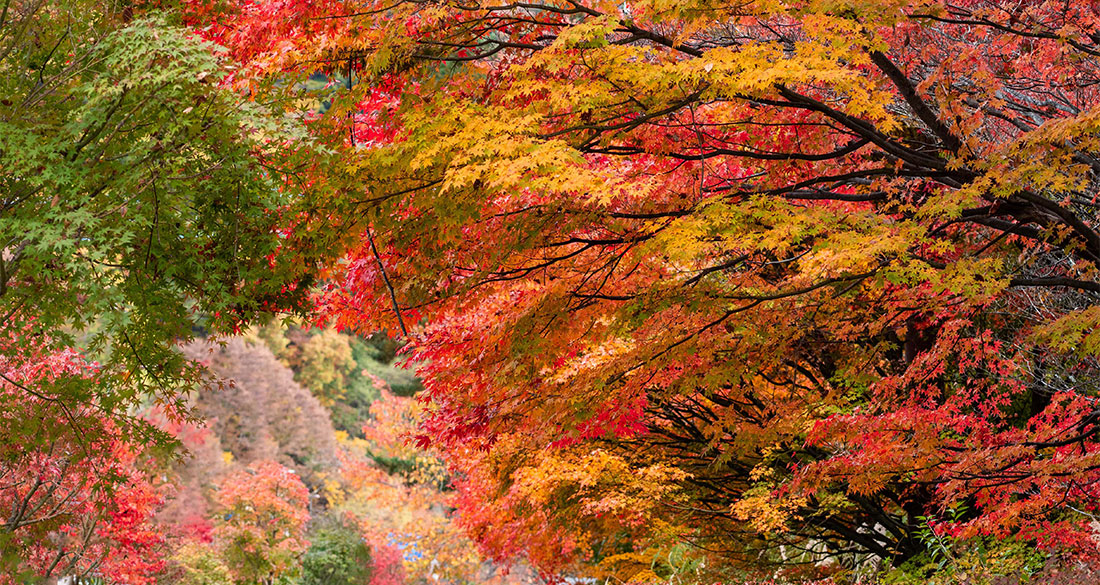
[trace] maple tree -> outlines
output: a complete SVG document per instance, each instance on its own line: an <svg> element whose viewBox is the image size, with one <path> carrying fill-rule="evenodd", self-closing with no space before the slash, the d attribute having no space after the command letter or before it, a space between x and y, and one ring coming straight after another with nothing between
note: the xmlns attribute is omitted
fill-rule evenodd
<svg viewBox="0 0 1100 585"><path fill-rule="evenodd" d="M99 366L71 350L49 352L47 339L41 336L38 344L27 345L28 330L7 329L0 337L0 471L0 583L16 583L18 579L37 579L62 576L98 576L125 585L149 585L162 567L163 537L153 522L153 515L162 503L162 495L140 463L147 455L141 446L127 441L111 420L103 418L98 408L70 408L65 401L38 391L66 380L65 387L95 388L99 381Z"/></svg>
<svg viewBox="0 0 1100 585"><path fill-rule="evenodd" d="M305 137L301 122L259 104L247 102L223 83L230 66L218 49L181 26L175 11L89 0L67 1L7 1L0 10L0 146L0 184L4 193L0 226L0 316L14 329L31 328L25 343L45 342L53 349L77 348L100 363L96 389L54 387L48 393L74 411L90 406L113 420L120 432L140 434L139 441L168 440L131 414L152 401L186 415L183 392L197 383L200 372L177 351L177 343L193 338L196 332L231 333L266 311L303 312L319 259L328 255L315 247L330 233L322 226L311 226L310 206L320 195L295 179L295 168L321 155L300 147Z"/></svg>
<svg viewBox="0 0 1100 585"><path fill-rule="evenodd" d="M4 579L92 577L119 583L149 583L161 569L162 532L150 522L162 499L161 484L148 478L161 464L151 461L178 443L170 433L140 415L153 409L172 426L190 422L186 392L201 380L200 371L178 349L199 332L228 335L267 311L303 312L321 253L313 246L327 237L323 226L310 226L309 202L318 194L294 179L294 168L321 155L312 150L304 160L302 123L257 103L247 103L224 83L230 67L221 50L182 27L176 11L150 3L32 0L11 0L0 5L0 287L4 331L0 338L0 499L5 509L0 525L0 572Z"/></svg>
<svg viewBox="0 0 1100 585"><path fill-rule="evenodd" d="M1093 2L982 0L555 0L494 4L394 0L158 3L160 15L84 0L4 3L0 19L0 178L0 314L5 314L3 415L14 441L2 451L4 507L63 513L65 522L110 513L109 524L4 521L3 550L44 551L18 568L50 574L49 554L86 573L121 567L116 579L139 581L156 568L140 564L157 539L142 523L156 500L124 454L137 442L171 442L133 413L151 401L175 422L188 416L184 389L200 375L177 348L201 329L227 334L271 311L301 312L321 270L320 321L345 330L400 332L425 381L419 446L395 441L413 417L411 402L382 393L362 434L362 455L404 475L400 486L361 459L345 457L345 482L361 471L379 486L358 485L346 503L371 541L376 584L428 575L413 547L454 545L436 488L445 478L428 446L450 461L460 524L498 561L524 555L547 577L577 572L630 582L772 577L858 579L880 571L897 582L1039 573L1073 565L1087 576L1098 559L1092 536L1100 478L1097 396L1100 131L1097 104L1100 8ZM279 463L258 462L222 482L213 547L177 555L187 574L265 583L296 574L306 547L309 488ZM344 334L325 330L293 344L302 382L353 420L370 400L350 386L371 379ZM278 439L265 419L271 441L247 447L270 455L308 433ZM376 503L416 499L415 513L381 514ZM57 488L21 492L31 476ZM71 454L89 445L113 459ZM455 553L456 576L475 559ZM101 482L92 467L120 465ZM115 491L88 490L98 482L125 486Z"/></svg>
<svg viewBox="0 0 1100 585"><path fill-rule="evenodd" d="M129 585L151 585L165 564L161 557L164 540L159 528L152 521L154 512L163 500L143 471L135 467L135 456L130 446L116 442L84 445L103 450L94 458L78 459L59 444L56 452L39 452L17 464L0 465L0 503L9 515L0 526L0 540L4 553L0 563L5 573L0 582L10 578L39 578L65 576L94 576Z"/></svg>
<svg viewBox="0 0 1100 585"><path fill-rule="evenodd" d="M210 385L195 397L194 413L209 417L205 426L173 422L157 410L145 415L188 448L191 456L172 465L170 499L157 517L168 537L169 556L161 581L173 585L243 583L265 578L253 568L276 559L282 568L266 577L277 583L355 583L381 585L488 582L487 565L452 516L444 466L436 454L407 444L424 412L420 401L393 394L384 378L364 372L379 398L373 401L357 435L333 430L316 398L291 380L306 371L310 362L291 360L299 369L278 363L268 348L280 348L280 353L293 356L310 334L290 324L283 328L269 323L260 330L219 345L193 342L183 352L207 365ZM278 526L267 531L260 508L269 500L255 467L276 465L262 457L275 457L295 473L308 493L309 520L297 533L309 543L304 548L263 545L261 533L279 535ZM391 342L376 339L369 342L382 360ZM335 462L317 456L318 452L335 446ZM243 518L234 510L237 506L252 507ZM233 507L226 502L226 493L233 484ZM334 420L339 412L333 409L328 413ZM492 582L507 581L499 575Z"/></svg>
<svg viewBox="0 0 1100 585"><path fill-rule="evenodd" d="M967 511L947 524L959 539L1006 538L1039 545L1049 554L1093 556L1088 527L1097 493L1095 296L1100 245L1096 222L1098 9L1094 3L918 0L554 1L514 3L383 2L243 4L206 30L242 61L242 84L324 71L335 78L332 107L310 128L344 157L324 178L349 192L338 215L361 234L323 296L331 320L343 328L408 330L433 409L424 432L466 472L467 514L482 514L480 538L503 554L525 552L553 572L574 559L624 553L666 540L695 543L704 554L751 566L810 564L825 573L875 557L900 565L929 555L921 521L958 505ZM657 492L661 501L640 510L650 530L629 529L630 515L605 523L593 493L620 499ZM608 475L595 478L573 471L596 452L606 454ZM517 525L522 541L493 532ZM648 469L657 469L650 487L636 484Z"/></svg>
<svg viewBox="0 0 1100 585"><path fill-rule="evenodd" d="M310 518L308 489L293 471L273 461L259 461L228 476L220 486L215 496L221 516L215 528L215 540L227 565L232 572L237 583L271 585L284 576L296 575L299 570L298 556L309 547L305 535L305 527Z"/></svg>

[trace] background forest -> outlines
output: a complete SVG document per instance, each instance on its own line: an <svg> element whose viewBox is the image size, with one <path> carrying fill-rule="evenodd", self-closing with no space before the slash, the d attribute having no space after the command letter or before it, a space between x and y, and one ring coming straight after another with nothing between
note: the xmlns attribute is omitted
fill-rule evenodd
<svg viewBox="0 0 1100 585"><path fill-rule="evenodd" d="M214 585L601 583L605 585L1077 584L1100 581L1100 3L1058 0L176 0L0 0L0 585L51 583Z"/></svg>
<svg viewBox="0 0 1100 585"><path fill-rule="evenodd" d="M230 387L211 386L195 395L192 411L206 422L203 427L186 426L172 429L193 456L170 469L169 496L154 517L165 533L165 569L156 582L194 585L244 582L321 584L488 583L521 583L522 571L506 578L477 555L475 548L452 520L444 487L448 484L443 463L432 453L408 447L406 439L414 430L422 407L410 398L421 387L408 371L392 365L397 344L383 334L370 341L326 330L307 330L274 322L222 345L199 340L184 349L187 355L209 367L209 372Z"/></svg>

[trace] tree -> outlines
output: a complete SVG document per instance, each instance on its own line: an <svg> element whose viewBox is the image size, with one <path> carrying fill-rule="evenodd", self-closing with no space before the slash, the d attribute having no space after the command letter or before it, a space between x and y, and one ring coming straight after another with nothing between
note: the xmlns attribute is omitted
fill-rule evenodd
<svg viewBox="0 0 1100 585"><path fill-rule="evenodd" d="M262 327L248 331L249 338L268 346L276 356L294 372L295 380L309 389L329 410L334 429L362 437L362 421L368 417L371 404L381 396L375 381L380 377L396 395L411 396L423 388L410 367L396 356L400 344L382 332L365 337L341 333L331 328L301 328L273 319Z"/></svg>
<svg viewBox="0 0 1100 585"><path fill-rule="evenodd" d="M305 527L309 520L309 491L293 471L273 461L260 461L227 477L215 495L221 517L215 529L215 540L225 562L233 573L236 583L272 585L282 577L296 576L300 569L298 558L309 547L305 535Z"/></svg>
<svg viewBox="0 0 1100 585"><path fill-rule="evenodd" d="M200 333L227 334L269 311L304 312L320 256L310 251L327 229L308 230L317 193L295 180L302 157L303 122L244 99L225 84L230 67L221 50L185 29L171 3L29 0L0 5L0 192L0 310L5 328L0 340L0 496L6 511L0 530L0 574L28 571L36 576L95 575L121 583L147 583L159 569L159 533L147 524L160 498L146 477L146 458L176 444L171 436L137 415L153 407L173 423L189 422L185 393L201 379L200 369L180 355L178 345Z"/></svg>
<svg viewBox="0 0 1100 585"><path fill-rule="evenodd" d="M172 568L168 574L168 582L174 585L233 585L232 575L229 569L218 557L215 550L211 546L198 543L187 543L178 547L172 559Z"/></svg>
<svg viewBox="0 0 1100 585"><path fill-rule="evenodd" d="M485 569L489 567L477 553L475 544L463 534L460 524L454 514L445 468L437 453L415 447L410 443L418 421L423 415L423 405L408 397L394 396L381 379L375 378L382 396L371 405L371 418L363 423L363 439L349 439L342 442L341 463L341 478L344 495L335 508L358 523L361 533L373 552L373 570L371 581L374 585L401 583L449 583L457 585L488 582Z"/></svg>
<svg viewBox="0 0 1100 585"><path fill-rule="evenodd" d="M330 407L338 401L346 399L347 389L347 374L356 364L352 356L351 344L348 338L331 329L325 329L317 334L309 337L302 346L295 364L299 380L312 391L325 406Z"/></svg>
<svg viewBox="0 0 1100 585"><path fill-rule="evenodd" d="M600 522L584 502L594 488L587 476L554 480L555 498L518 497L517 487L544 464L548 447L567 469L597 448L638 472L657 467L669 494L648 520L670 536L747 570L809 564L827 574L829 558L862 568L873 558L902 566L929 554L920 519L966 509L949 523L961 539L1009 538L1087 560L1094 551L1087 526L1097 502L1096 327L1100 242L1094 197L1100 177L1096 83L1100 11L1090 2L971 0L684 2L555 1L496 5L426 2L248 5L212 28L254 76L346 71L348 89L312 130L343 147L344 164L325 178L349 191L345 216L361 217L361 238L325 295L330 317L341 327L409 329L433 410L424 434L467 469L470 514L483 514L486 527L523 524L535 502L548 538L643 549L659 537ZM291 29L272 52L263 40L289 13L318 24ZM614 476L593 484L612 493L633 494L634 483ZM559 570L571 555L539 556L547 570Z"/></svg>
<svg viewBox="0 0 1100 585"><path fill-rule="evenodd" d="M311 545L302 560L302 585L366 585L370 582L372 562L371 551L356 527L339 523L335 523L311 534Z"/></svg>
<svg viewBox="0 0 1100 585"><path fill-rule="evenodd" d="M0 503L8 515L0 529L0 545L3 549L0 567L5 571L0 583L18 583L7 579L73 576L107 578L113 583L132 585L148 585L156 582L156 577L164 567L163 552L164 538L152 518L163 499L142 471L136 469L133 447L117 441L84 446L103 450L94 457L83 458L59 445L57 451L37 453L17 465L0 464Z"/></svg>
<svg viewBox="0 0 1100 585"><path fill-rule="evenodd" d="M397 396L391 393L388 386L379 378L374 379L381 393L381 397L370 405L370 418L362 424L362 433L365 440L366 455L389 474L401 478L409 485L425 484L443 488L447 481L443 466L436 454L413 445L412 439L417 430L417 426L425 415L423 405L412 398Z"/></svg>
<svg viewBox="0 0 1100 585"><path fill-rule="evenodd" d="M149 456L141 445L126 441L111 419L103 417L100 410L91 407L71 408L66 401L39 391L59 385L69 388L95 389L100 380L99 366L72 350L50 352L47 336L11 328L0 334L0 492L0 507L4 512L0 525L0 583L15 583L17 579L36 579L64 576L98 576L125 585L146 585L153 582L163 566L162 556L164 540L152 518L162 502L161 495L140 462Z"/></svg>
<svg viewBox="0 0 1100 585"><path fill-rule="evenodd" d="M73 409L96 407L125 433L138 426L149 440L152 429L127 414L151 401L184 410L181 390L197 382L199 374L176 350L177 342L192 339L196 331L228 334L266 311L303 312L319 256L309 250L324 230L292 229L309 224L313 193L296 182L292 173L303 161L297 140L304 138L300 121L283 118L258 103L247 102L224 85L227 63L215 48L172 21L172 10L143 14L133 6L95 0L68 2L36 1L5 4L0 17L0 170L0 189L4 192L0 220L0 314L12 328L32 327L32 336L47 334L52 350L77 347L99 362L100 376L96 389L55 387L47 392ZM302 243L302 255L286 253Z"/></svg>
<svg viewBox="0 0 1100 585"><path fill-rule="evenodd" d="M309 391L294 381L293 373L276 359L267 347L249 344L239 339L233 339L222 345L196 342L183 350L188 357L204 364L213 376L198 395L193 411L211 421L211 429L218 436L222 447L232 453L234 458L246 465L265 460L275 460L294 469L312 488L321 485L320 474L335 463L336 446L333 428L325 408Z"/></svg>

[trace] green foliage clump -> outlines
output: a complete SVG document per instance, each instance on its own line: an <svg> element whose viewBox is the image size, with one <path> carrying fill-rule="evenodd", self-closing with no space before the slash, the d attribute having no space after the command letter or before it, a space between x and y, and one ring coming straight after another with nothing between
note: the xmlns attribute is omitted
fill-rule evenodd
<svg viewBox="0 0 1100 585"><path fill-rule="evenodd" d="M352 347L355 358L355 363L360 369L356 372L352 382L373 387L374 383L371 375L381 378L397 396L411 396L423 389L416 374L400 363L399 358L392 353L386 353L380 346L385 342L379 342L372 339L365 342L356 339ZM377 396L377 388L373 391Z"/></svg>
<svg viewBox="0 0 1100 585"><path fill-rule="evenodd" d="M294 146L308 141L300 124L241 98L222 83L228 71L220 50L164 17L131 20L100 0L18 3L19 10L5 10L0 40L0 142L0 192L5 193L0 229L0 309L8 329L26 331L55 350L74 346L99 363L101 375L94 391L58 383L38 390L77 413L90 403L124 431L137 428L168 444L168 438L128 415L150 400L186 411L184 391L201 379L197 371L176 349L199 332L229 333L270 311L302 314L318 263L332 253L330 246L316 246L326 231L309 229L308 211L300 215L302 230L288 231L275 209L293 212L311 196L309 189L286 189L295 180L282 172L300 154Z"/></svg>
<svg viewBox="0 0 1100 585"><path fill-rule="evenodd" d="M975 585L1000 584L1007 585L1032 583L1032 577L1041 574L1050 557L1036 549L1033 543L1010 539L996 539L988 537L961 539L951 535L932 517L917 517L922 524L915 534L925 546L925 551L895 568L886 571L882 576L883 585L951 585L962 582ZM963 505L947 510L952 522L958 522L967 511Z"/></svg>
<svg viewBox="0 0 1100 585"><path fill-rule="evenodd" d="M369 582L371 575L371 549L355 528L340 523L332 522L310 535L311 545L302 559L301 585L364 585Z"/></svg>

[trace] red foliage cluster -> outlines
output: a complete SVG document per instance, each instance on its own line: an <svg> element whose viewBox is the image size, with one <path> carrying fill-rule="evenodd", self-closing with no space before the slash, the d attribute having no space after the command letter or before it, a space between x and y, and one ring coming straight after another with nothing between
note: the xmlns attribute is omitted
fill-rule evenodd
<svg viewBox="0 0 1100 585"><path fill-rule="evenodd" d="M38 352L28 342L27 331L5 334L0 353L0 445L0 508L8 511L0 521L0 540L5 550L16 552L15 565L0 565L5 575L0 581L24 574L39 577L74 575L103 577L125 585L149 585L163 567L163 537L152 520L164 498L141 465L142 449L122 436L112 421L103 417L93 397L82 403L58 388L95 387L98 369L73 350ZM4 563L12 562L5 554Z"/></svg>

